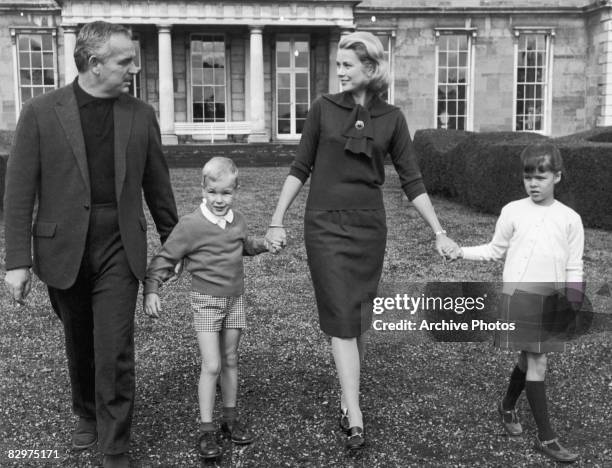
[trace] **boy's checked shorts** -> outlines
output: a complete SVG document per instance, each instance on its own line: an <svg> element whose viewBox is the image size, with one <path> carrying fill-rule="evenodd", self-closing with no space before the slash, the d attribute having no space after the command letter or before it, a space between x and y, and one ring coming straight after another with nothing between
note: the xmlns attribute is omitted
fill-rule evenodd
<svg viewBox="0 0 612 468"><path fill-rule="evenodd" d="M231 297L222 297L212 296L192 291L190 294L191 305L194 312L194 326L196 332L218 332L225 328L236 328L241 329L246 328L246 317L243 296Z"/></svg>

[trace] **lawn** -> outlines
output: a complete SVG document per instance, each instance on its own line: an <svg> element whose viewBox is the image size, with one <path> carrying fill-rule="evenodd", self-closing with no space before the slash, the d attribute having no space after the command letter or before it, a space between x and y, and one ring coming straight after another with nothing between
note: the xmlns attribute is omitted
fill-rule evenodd
<svg viewBox="0 0 612 468"><path fill-rule="evenodd" d="M369 332L368 355L363 368L361 392L369 447L355 456L344 452L344 437L337 428L338 389L327 338L319 329L302 236L302 220L306 191L302 192L287 216L289 247L277 256L266 254L245 260L249 324L241 343L239 407L259 437L254 444L241 448L227 443L219 466L264 467L555 466L531 449L536 428L523 396L518 402L526 434L515 439L505 436L494 411L513 365L514 355L493 349L489 342L439 343L427 332ZM0 466L61 466L82 468L100 465L102 456L95 450L73 453L68 444L75 419L71 413L69 381L66 369L61 326L50 307L43 285L37 281L25 307L18 307L8 300L5 289L0 299L2 334L0 341ZM138 307L136 323L137 394L131 455L135 467L199 467L196 446L198 414L196 388L199 360L187 299L188 280L184 277L162 291L163 318L153 322ZM575 466L612 466L612 349L608 316L612 308L611 297L596 293L607 281L612 284L612 232L586 230L585 268L590 297L599 315L591 332L571 342L567 353L551 355L547 380L552 420L566 445L579 451L583 458ZM434 252L431 233L402 196L396 175L389 170L385 193L389 232L381 290L388 295L407 292L417 296L425 291L427 281L500 281L501 264L447 263ZM245 213L253 233L264 233L287 168L243 168L236 208ZM436 210L450 236L464 245L486 242L492 235L496 216L481 214L454 203L434 198ZM172 177L180 215L192 210L200 203L198 169L172 169ZM53 450L57 458L41 461L8 459L9 450ZM159 247L150 218L150 254ZM4 241L0 237L0 253L4 256Z"/></svg>

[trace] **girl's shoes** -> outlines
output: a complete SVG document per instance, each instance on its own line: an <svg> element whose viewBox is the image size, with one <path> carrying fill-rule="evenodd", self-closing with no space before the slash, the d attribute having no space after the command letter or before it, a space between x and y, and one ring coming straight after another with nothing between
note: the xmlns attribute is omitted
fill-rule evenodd
<svg viewBox="0 0 612 468"><path fill-rule="evenodd" d="M247 426L238 419L231 421L224 421L221 426L221 430L226 436L230 438L233 443L241 445L251 444L255 438L253 433L249 430Z"/></svg>
<svg viewBox="0 0 612 468"><path fill-rule="evenodd" d="M205 459L209 459L216 458L220 456L222 452L221 448L217 442L216 431L206 431L201 433L198 443L198 448L200 456Z"/></svg>
<svg viewBox="0 0 612 468"><path fill-rule="evenodd" d="M363 428L357 426L353 426L347 431L346 449L350 451L357 450L361 449L365 447L365 437Z"/></svg>
<svg viewBox="0 0 612 468"><path fill-rule="evenodd" d="M508 410L503 410L503 403L500 401L498 404L498 412L500 416L500 420L502 425L506 431L510 436L517 436L523 433L521 424L519 421L516 409Z"/></svg>
<svg viewBox="0 0 612 468"><path fill-rule="evenodd" d="M534 448L539 451L558 462L570 463L576 461L579 457L578 453L573 453L562 446L557 438L547 441L540 441L537 436Z"/></svg>
<svg viewBox="0 0 612 468"><path fill-rule="evenodd" d="M344 409L340 408L340 412L339 425L342 431L348 434L349 428L350 430L350 425L348 415L348 409Z"/></svg>

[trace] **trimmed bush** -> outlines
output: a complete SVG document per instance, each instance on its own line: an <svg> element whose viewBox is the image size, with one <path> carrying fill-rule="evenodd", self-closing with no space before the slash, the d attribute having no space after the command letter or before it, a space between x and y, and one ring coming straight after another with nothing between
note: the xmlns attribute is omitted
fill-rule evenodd
<svg viewBox="0 0 612 468"><path fill-rule="evenodd" d="M449 197L454 197L448 175L452 173L450 164L452 160L448 155L464 140L474 134L470 132L451 130L444 130L429 129L417 131L414 136L414 143L415 149L420 160L419 163L427 188L430 193L435 193Z"/></svg>
<svg viewBox="0 0 612 468"><path fill-rule="evenodd" d="M521 182L522 172L519 155L526 145L548 138L538 134L514 132L494 132L488 133L452 132L441 130L423 130L415 133L414 141L424 179L429 192L453 198L462 203L489 213L498 214L503 206L511 201L524 197L525 193ZM612 229L612 155L612 128L607 127L552 140L558 146L564 159L565 169L563 177L556 189L556 195L559 200L575 209L582 217L585 227Z"/></svg>
<svg viewBox="0 0 612 468"><path fill-rule="evenodd" d="M11 144L14 133L14 131L6 130L0 130L0 154L4 154L8 153L8 150Z"/></svg>
<svg viewBox="0 0 612 468"><path fill-rule="evenodd" d="M581 216L585 226L612 230L612 127L606 127L601 129L553 140L558 146L564 159L565 172L560 186L567 198L567 204L576 210Z"/></svg>

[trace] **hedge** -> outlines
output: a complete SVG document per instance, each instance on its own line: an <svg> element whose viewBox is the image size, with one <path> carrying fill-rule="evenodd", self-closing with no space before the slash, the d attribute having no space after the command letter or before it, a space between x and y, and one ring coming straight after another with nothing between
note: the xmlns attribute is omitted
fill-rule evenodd
<svg viewBox="0 0 612 468"><path fill-rule="evenodd" d="M549 138L538 134L511 132L476 133L439 130L423 130L415 132L414 141L424 179L429 192L452 198L467 205L489 213L498 214L503 206L509 202L526 196L521 182L522 172L519 156L526 145ZM556 198L575 209L581 216L586 227L612 229L612 127L606 127L550 140L558 146L564 159L565 171L556 190Z"/></svg>

